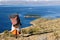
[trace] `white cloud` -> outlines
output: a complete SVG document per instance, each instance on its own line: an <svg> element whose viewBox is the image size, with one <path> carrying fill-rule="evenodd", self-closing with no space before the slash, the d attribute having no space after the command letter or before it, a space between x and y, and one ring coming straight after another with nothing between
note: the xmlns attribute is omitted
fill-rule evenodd
<svg viewBox="0 0 60 40"><path fill-rule="evenodd" d="M60 0L12 0L14 1L10 0L0 0L0 4L6 5L5 4L11 5L14 4L12 5L21 4L26 4L24 5L31 4L36 4L39 5L37 4L42 5L48 5L55 4L53 5L58 4L60 4Z"/></svg>
<svg viewBox="0 0 60 40"><path fill-rule="evenodd" d="M0 0L1 1L60 1L60 0Z"/></svg>
<svg viewBox="0 0 60 40"><path fill-rule="evenodd" d="M28 0L31 1L39 1L37 0Z"/></svg>
<svg viewBox="0 0 60 40"><path fill-rule="evenodd" d="M48 0L0 0L1 1L50 1Z"/></svg>

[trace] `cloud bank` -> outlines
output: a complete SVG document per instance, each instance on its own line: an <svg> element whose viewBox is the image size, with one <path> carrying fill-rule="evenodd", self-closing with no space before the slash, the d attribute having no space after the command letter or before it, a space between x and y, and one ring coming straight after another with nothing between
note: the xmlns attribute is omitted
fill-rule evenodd
<svg viewBox="0 0 60 40"><path fill-rule="evenodd" d="M0 5L60 5L60 0L0 0Z"/></svg>

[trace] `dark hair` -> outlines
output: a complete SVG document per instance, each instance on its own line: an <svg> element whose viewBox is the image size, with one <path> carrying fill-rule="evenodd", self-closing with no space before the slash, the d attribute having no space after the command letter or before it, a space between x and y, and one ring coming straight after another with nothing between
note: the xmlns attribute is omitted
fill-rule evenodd
<svg viewBox="0 0 60 40"><path fill-rule="evenodd" d="M14 14L10 15L10 18L14 18L20 16L17 14Z"/></svg>
<svg viewBox="0 0 60 40"><path fill-rule="evenodd" d="M16 24L13 26L20 24L21 25L20 19L18 14L17 14L10 15L10 18L14 18L17 17L17 24Z"/></svg>

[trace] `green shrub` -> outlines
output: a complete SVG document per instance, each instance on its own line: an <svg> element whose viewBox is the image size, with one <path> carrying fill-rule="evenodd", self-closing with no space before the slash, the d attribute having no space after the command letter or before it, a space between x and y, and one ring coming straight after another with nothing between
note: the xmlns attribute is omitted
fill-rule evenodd
<svg viewBox="0 0 60 40"><path fill-rule="evenodd" d="M6 37L6 36L13 37L15 36L10 32L7 30L5 30L3 35Z"/></svg>
<svg viewBox="0 0 60 40"><path fill-rule="evenodd" d="M16 35L13 35L10 31L9 35L10 37L14 37Z"/></svg>
<svg viewBox="0 0 60 40"><path fill-rule="evenodd" d="M35 34L41 29L39 28L33 27L35 28L23 29L22 28L22 33L27 34Z"/></svg>
<svg viewBox="0 0 60 40"><path fill-rule="evenodd" d="M26 29L22 29L22 33L24 34L27 34L28 32L28 30Z"/></svg>
<svg viewBox="0 0 60 40"><path fill-rule="evenodd" d="M37 32L41 29L40 28L34 27L35 28L30 28L29 33L30 34L34 34L39 33Z"/></svg>
<svg viewBox="0 0 60 40"><path fill-rule="evenodd" d="M4 31L4 36L9 36L9 31L7 30Z"/></svg>

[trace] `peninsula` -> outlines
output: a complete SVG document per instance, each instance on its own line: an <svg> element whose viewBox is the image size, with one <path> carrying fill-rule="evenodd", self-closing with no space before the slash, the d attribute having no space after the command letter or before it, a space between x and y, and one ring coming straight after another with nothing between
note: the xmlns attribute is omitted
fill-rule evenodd
<svg viewBox="0 0 60 40"><path fill-rule="evenodd" d="M51 19L41 18L39 18L31 22L32 25L26 28L22 28L21 31L22 29L22 34L18 35L18 36L17 40L60 40L60 18L53 19L49 20ZM15 36L13 35L8 31L4 31L3 34L0 34L0 40L16 40Z"/></svg>

